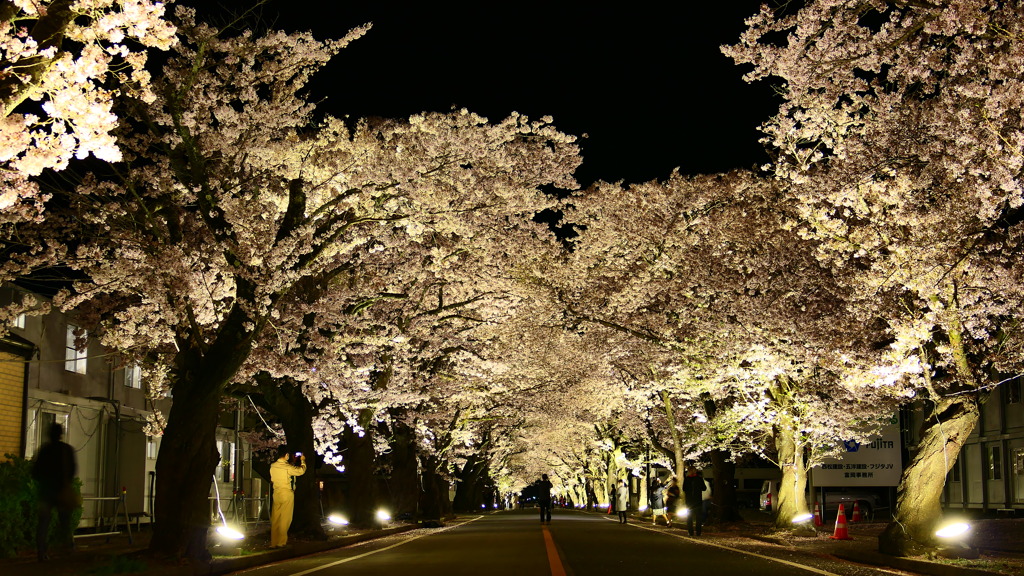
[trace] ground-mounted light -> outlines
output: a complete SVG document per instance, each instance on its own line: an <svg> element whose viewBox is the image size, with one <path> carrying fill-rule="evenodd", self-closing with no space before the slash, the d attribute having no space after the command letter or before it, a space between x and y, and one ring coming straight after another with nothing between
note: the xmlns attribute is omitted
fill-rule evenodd
<svg viewBox="0 0 1024 576"><path fill-rule="evenodd" d="M378 521L384 524L388 523L391 519L390 513L383 509L381 509L376 512L376 517Z"/></svg>
<svg viewBox="0 0 1024 576"><path fill-rule="evenodd" d="M814 515L811 513L801 514L796 516L792 519L792 523L796 524L808 521L814 518Z"/></svg>
<svg viewBox="0 0 1024 576"><path fill-rule="evenodd" d="M639 511L642 512L646 511L649 508L645 505L641 505L639 508Z"/></svg>
<svg viewBox="0 0 1024 576"><path fill-rule="evenodd" d="M676 513L677 518L687 518L689 514L689 508L684 508L679 509Z"/></svg>
<svg viewBox="0 0 1024 576"><path fill-rule="evenodd" d="M944 525L938 529L935 533L936 536L943 539L956 539L965 535L970 529L970 525L964 522L952 522Z"/></svg>
<svg viewBox="0 0 1024 576"><path fill-rule="evenodd" d="M240 531L225 524L217 527L216 532L223 538L227 540L232 540L236 541L244 539L244 534Z"/></svg>
<svg viewBox="0 0 1024 576"><path fill-rule="evenodd" d="M347 526L349 523L347 519L341 516L334 514L328 516L327 520L332 524L338 526Z"/></svg>

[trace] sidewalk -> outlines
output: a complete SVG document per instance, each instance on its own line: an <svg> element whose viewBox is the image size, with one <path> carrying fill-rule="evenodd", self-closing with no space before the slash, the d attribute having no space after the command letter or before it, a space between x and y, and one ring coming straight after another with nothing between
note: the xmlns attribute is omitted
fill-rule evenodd
<svg viewBox="0 0 1024 576"><path fill-rule="evenodd" d="M745 515L746 522L720 529L712 525L705 528L705 534L710 537L751 539L823 557L833 557L849 562L879 566L934 576L965 576L1024 575L1024 519L983 519L970 521L972 529L965 543L980 550L980 557L976 559L918 558L900 558L878 553L878 536L886 527L886 522L868 522L848 524L848 532L851 540L832 540L834 522L817 528L817 535L799 536L788 533L772 533L768 515L754 512Z"/></svg>
<svg viewBox="0 0 1024 576"><path fill-rule="evenodd" d="M145 556L152 532L146 527L133 535L134 542L130 543L127 534L111 537L108 541L105 537L87 538L76 542L76 549L73 553L52 554L50 559L42 563L38 562L34 553L0 561L0 571L6 576L112 576L116 574L142 574L158 576L215 576L346 546L415 529L417 525L401 524L386 529L370 530L339 530L330 533L327 541L308 541L292 538L285 548L272 550L266 547L265 530L246 537L250 543L240 548L221 544L216 534L210 534L209 543L213 559L209 566L194 567L185 563L178 565L161 563Z"/></svg>

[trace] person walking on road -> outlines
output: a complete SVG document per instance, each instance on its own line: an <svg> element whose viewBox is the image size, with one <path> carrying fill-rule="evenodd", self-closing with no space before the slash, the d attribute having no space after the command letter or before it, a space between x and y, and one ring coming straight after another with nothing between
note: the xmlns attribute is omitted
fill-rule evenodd
<svg viewBox="0 0 1024 576"><path fill-rule="evenodd" d="M706 487L705 481L698 473L695 467L688 467L687 474L683 481L682 490L688 512L687 519L687 531L690 536L701 536L703 521L703 493Z"/></svg>
<svg viewBox="0 0 1024 576"><path fill-rule="evenodd" d="M679 512L679 502L681 494L677 476L672 476L667 487L665 492L666 498L666 512L670 519L676 516Z"/></svg>
<svg viewBox="0 0 1024 576"><path fill-rule="evenodd" d="M628 489L625 480L619 480L618 485L615 491L614 506L621 524L627 524L627 519L628 500L629 498Z"/></svg>
<svg viewBox="0 0 1024 576"><path fill-rule="evenodd" d="M81 505L72 483L77 469L74 449L68 444L62 441L63 427L58 423L53 423L48 430L49 441L40 448L32 467L32 476L36 483L39 498L36 541L39 562L49 559L48 548L49 530L53 511L56 510L58 517L58 536L63 546L70 550L74 548L72 531L70 521L73 510Z"/></svg>
<svg viewBox="0 0 1024 576"><path fill-rule="evenodd" d="M289 463L289 451L287 446L282 445L278 448L277 459L270 467L270 474L273 492L273 504L271 518L271 534L270 547L275 549L287 545L288 531L292 520L294 504L294 477L304 474L306 470L305 457L300 453L295 453L300 464L296 465Z"/></svg>
<svg viewBox="0 0 1024 576"><path fill-rule="evenodd" d="M665 492L670 482L666 480L664 483L657 481L652 491L651 505L652 509L652 525L656 525L659 517L664 518L666 526L671 526L671 522L666 512L666 503Z"/></svg>
<svg viewBox="0 0 1024 576"><path fill-rule="evenodd" d="M551 521L551 508L552 504L551 497L552 484L549 480L547 474L542 474L541 480L537 483L538 491L538 504L540 508L540 521L550 523Z"/></svg>

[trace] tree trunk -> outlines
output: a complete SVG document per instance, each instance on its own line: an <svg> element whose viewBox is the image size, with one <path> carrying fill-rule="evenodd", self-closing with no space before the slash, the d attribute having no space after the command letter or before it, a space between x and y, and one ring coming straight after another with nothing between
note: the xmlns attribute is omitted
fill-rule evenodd
<svg viewBox="0 0 1024 576"><path fill-rule="evenodd" d="M346 427L344 435L346 449L345 474L348 478L348 496L347 500L350 504L350 521L354 526L366 528L376 525L377 488L374 476L375 456L372 437L372 429L369 425L370 413L367 409L360 412L360 422L364 431L362 437L350 427Z"/></svg>
<svg viewBox="0 0 1024 576"><path fill-rule="evenodd" d="M485 459L481 459L478 455L471 455L467 460L461 471L457 473L458 481L453 506L454 510L460 512L474 512L479 510L484 500L484 478L488 463Z"/></svg>
<svg viewBox="0 0 1024 576"><path fill-rule="evenodd" d="M419 510L420 488L418 469L418 461L413 431L396 417L393 417L393 440L391 444L391 477L388 485L391 491L390 498L396 518L406 518L417 519Z"/></svg>
<svg viewBox="0 0 1024 576"><path fill-rule="evenodd" d="M718 520L722 522L737 522L742 521L738 508L735 480L736 464L729 459L730 454L722 450L715 450L710 453L713 471L713 502L717 508Z"/></svg>
<svg viewBox="0 0 1024 576"><path fill-rule="evenodd" d="M923 554L936 546L934 533L942 516L940 500L947 474L955 462L964 443L977 424L979 417L979 398L975 393L942 398L923 424L920 442L912 449L910 461L903 472L897 494L897 511L893 520L879 537L879 550L884 553L899 556Z"/></svg>
<svg viewBox="0 0 1024 576"><path fill-rule="evenodd" d="M779 484L777 501L772 502L775 529L791 529L793 518L808 514L809 510L806 497L807 481L807 474L803 445L799 440L799 431L789 417L782 417L775 430L775 441L779 464L782 471L782 478Z"/></svg>
<svg viewBox="0 0 1024 576"><path fill-rule="evenodd" d="M677 479L680 486L685 472L685 468L684 455L682 449L682 440L676 425L676 421L674 411L674 406L670 394L666 391L662 391L662 398L667 420L667 424L673 444L673 453L675 466L674 475Z"/></svg>
<svg viewBox="0 0 1024 576"><path fill-rule="evenodd" d="M242 311L234 310L228 317L214 342L203 349L188 346L185 337L179 340L180 351L175 358L172 379L173 400L156 465L155 526L149 549L155 555L174 559L186 557L204 564L212 558L207 549L207 535L211 519L209 495L215 469L220 459L216 446L216 428L218 424L221 395L251 351L252 331L245 328L248 319Z"/></svg>
<svg viewBox="0 0 1024 576"><path fill-rule="evenodd" d="M149 551L160 557L175 559L187 557L202 563L208 562L211 557L206 548L207 535L211 522L211 507L208 499L215 469L221 458L216 447L216 427L218 423L220 388L205 381L181 380L174 385L174 399L162 439L156 467L155 522Z"/></svg>
<svg viewBox="0 0 1024 576"><path fill-rule="evenodd" d="M420 482L419 501L420 519L425 522L436 522L450 516L452 511L448 496L448 481L438 473L439 463L433 456L419 455L421 475Z"/></svg>

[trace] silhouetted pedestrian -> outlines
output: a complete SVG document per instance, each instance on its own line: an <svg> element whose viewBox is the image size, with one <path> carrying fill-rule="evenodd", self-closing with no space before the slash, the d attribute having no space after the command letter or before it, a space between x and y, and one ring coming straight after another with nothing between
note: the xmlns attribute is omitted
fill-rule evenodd
<svg viewBox="0 0 1024 576"><path fill-rule="evenodd" d="M538 503L540 510L540 521L550 523L551 519L551 496L552 484L548 479L547 475L543 474L540 481L537 482L538 492Z"/></svg>
<svg viewBox="0 0 1024 576"><path fill-rule="evenodd" d="M687 474L683 481L682 490L688 512L687 521L687 529L690 536L701 536L704 518L703 513L702 495L706 487L704 479L700 476L695 468L691 467L687 469Z"/></svg>
<svg viewBox="0 0 1024 576"><path fill-rule="evenodd" d="M50 524L53 511L58 513L58 535L62 546L73 550L73 537L70 524L71 514L78 505L78 497L74 490L73 482L76 472L75 454L73 448L61 440L64 431L60 424L52 423L48 431L48 442L41 447L33 464L32 475L38 489L38 518L36 539L39 562L48 559L48 541Z"/></svg>

